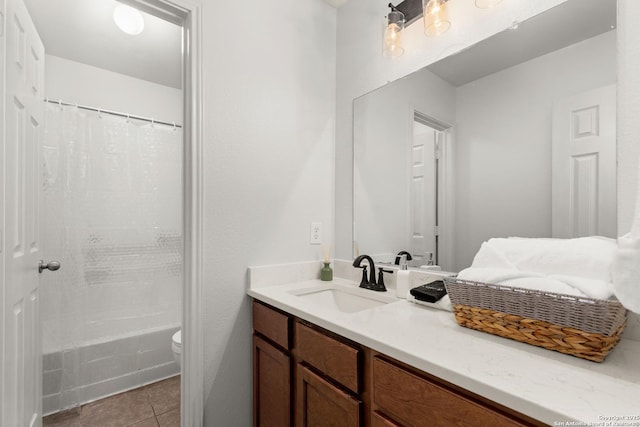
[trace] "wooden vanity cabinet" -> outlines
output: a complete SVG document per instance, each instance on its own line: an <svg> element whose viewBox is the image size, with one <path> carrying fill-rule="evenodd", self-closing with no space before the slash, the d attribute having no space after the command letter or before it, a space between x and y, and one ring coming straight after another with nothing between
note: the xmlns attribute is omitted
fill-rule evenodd
<svg viewBox="0 0 640 427"><path fill-rule="evenodd" d="M335 385L303 364L298 362L296 370L295 425L300 427L323 426L333 426L356 427L361 426L361 410L362 402L351 394Z"/></svg>
<svg viewBox="0 0 640 427"><path fill-rule="evenodd" d="M362 362L364 348L320 328L302 321L260 302L253 301L253 412L253 427L317 426L362 427L363 402L359 394L363 387Z"/></svg>
<svg viewBox="0 0 640 427"><path fill-rule="evenodd" d="M295 374L295 423L296 427L329 426L358 427L362 425L363 404L359 394L362 388L362 356L364 349L330 333L298 319L294 324L294 355L296 363Z"/></svg>
<svg viewBox="0 0 640 427"><path fill-rule="evenodd" d="M384 356L375 354L372 360L372 426L413 426L448 427L452 426L465 427L481 427L485 426L500 427L537 427L545 425L493 402L413 368Z"/></svg>
<svg viewBox="0 0 640 427"><path fill-rule="evenodd" d="M271 426L276 427L289 425L291 417L291 382L290 378L291 366L290 356L262 339L257 335L253 335L253 350L254 366L253 370L254 386L254 426Z"/></svg>
<svg viewBox="0 0 640 427"><path fill-rule="evenodd" d="M307 363L315 369L348 389L356 395L361 391L361 360L363 350L340 339L330 336L325 332L302 322L296 321L294 325L295 356L298 361Z"/></svg>
<svg viewBox="0 0 640 427"><path fill-rule="evenodd" d="M397 424L386 417L378 411L373 411L371 415L371 427L402 427L401 425Z"/></svg>
<svg viewBox="0 0 640 427"><path fill-rule="evenodd" d="M253 423L254 427L281 427L291 425L292 415L292 361L290 349L292 316L254 301L253 306L253 325L254 329L253 340Z"/></svg>
<svg viewBox="0 0 640 427"><path fill-rule="evenodd" d="M544 424L424 372L262 303L253 301L253 325L254 427L322 427L326 426L343 427L408 427L412 426L447 427L540 427Z"/></svg>

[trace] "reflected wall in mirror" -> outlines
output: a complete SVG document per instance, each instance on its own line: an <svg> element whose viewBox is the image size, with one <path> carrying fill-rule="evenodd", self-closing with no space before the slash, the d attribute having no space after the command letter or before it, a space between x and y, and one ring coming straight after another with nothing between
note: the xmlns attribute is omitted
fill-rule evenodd
<svg viewBox="0 0 640 427"><path fill-rule="evenodd" d="M426 264L430 252L445 271L457 271L469 265L482 242L492 237L567 237L589 235L616 237L615 156L615 97L616 67L615 0L571 0L455 55L354 100L354 250L372 255L379 261L393 262L396 253L405 249L414 255L413 267Z"/></svg>

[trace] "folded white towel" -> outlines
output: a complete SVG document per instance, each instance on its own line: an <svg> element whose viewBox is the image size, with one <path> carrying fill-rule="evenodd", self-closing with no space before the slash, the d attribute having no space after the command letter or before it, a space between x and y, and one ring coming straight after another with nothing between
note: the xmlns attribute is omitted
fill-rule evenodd
<svg viewBox="0 0 640 427"><path fill-rule="evenodd" d="M543 274L531 272L526 272L511 268L512 269L484 267L470 267L459 272L457 278L464 280L475 281L487 283L495 283L524 278L543 277Z"/></svg>
<svg viewBox="0 0 640 427"><path fill-rule="evenodd" d="M449 295L446 295L439 300L434 303L430 303L425 301L417 300L414 296L407 292L407 301L431 308L448 311L452 312L453 308L450 300Z"/></svg>
<svg viewBox="0 0 640 427"><path fill-rule="evenodd" d="M551 275L562 275L601 280L607 282L612 282L612 265L615 258L617 247L615 239L595 236L571 239L533 238L493 238L483 243L472 263L472 267L509 268Z"/></svg>
<svg viewBox="0 0 640 427"><path fill-rule="evenodd" d="M491 239L488 241L483 243L480 249L475 256L472 263L472 267L479 268L517 269L517 268L513 261L509 259L508 255L500 246L501 240L508 240L506 239Z"/></svg>
<svg viewBox="0 0 640 427"><path fill-rule="evenodd" d="M575 287L557 277L549 276L539 273L508 269L480 268L471 267L460 272L457 276L458 279L494 284L503 285L547 292L551 292L579 296L591 296L586 293L581 291ZM578 277L577 281L581 280Z"/></svg>
<svg viewBox="0 0 640 427"><path fill-rule="evenodd" d="M614 292L619 301L629 310L640 314L640 238L634 236L632 232L619 238L618 243L619 247L613 270L614 274Z"/></svg>
<svg viewBox="0 0 640 427"><path fill-rule="evenodd" d="M459 272L459 279L520 287L530 289L603 299L610 299L613 295L613 263L617 249L616 240L607 238L595 236L571 239L531 238L494 238L482 244L470 268Z"/></svg>
<svg viewBox="0 0 640 427"><path fill-rule="evenodd" d="M613 283L596 279L588 279L581 277L562 275L551 275L547 278L557 280L575 289L588 297L599 299L609 299L614 296Z"/></svg>

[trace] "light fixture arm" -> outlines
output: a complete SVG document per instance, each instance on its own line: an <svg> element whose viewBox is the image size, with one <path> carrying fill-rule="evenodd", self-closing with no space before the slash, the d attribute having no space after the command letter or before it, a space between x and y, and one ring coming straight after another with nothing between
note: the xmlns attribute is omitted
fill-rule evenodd
<svg viewBox="0 0 640 427"><path fill-rule="evenodd" d="M407 26L414 22L423 16L423 11L422 0L405 0L395 6L389 3L389 7L404 14L405 20L405 26Z"/></svg>
<svg viewBox="0 0 640 427"><path fill-rule="evenodd" d="M388 23L389 24L394 23L398 23L402 20L402 27L404 27L405 21L405 16L391 3L389 3L388 6L391 10L389 14L387 15Z"/></svg>

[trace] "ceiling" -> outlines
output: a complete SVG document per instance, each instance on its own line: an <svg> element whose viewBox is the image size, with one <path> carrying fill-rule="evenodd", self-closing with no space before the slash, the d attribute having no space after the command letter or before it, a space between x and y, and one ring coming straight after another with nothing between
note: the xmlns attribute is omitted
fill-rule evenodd
<svg viewBox="0 0 640 427"><path fill-rule="evenodd" d="M113 0L25 0L26 5L44 44L46 52L52 55L175 88L181 88L182 28L144 12L145 28L141 35L133 36L123 33L115 24L112 18L113 9L119 3Z"/></svg>
<svg viewBox="0 0 640 427"><path fill-rule="evenodd" d="M44 44L47 53L67 59L164 85L177 88L181 88L181 50L182 28L169 22L143 12L146 28L139 36L128 35L119 30L112 18L113 9L119 3L115 0L24 0ZM456 86L466 83L534 57L539 56L607 31L616 26L616 0L581 0L566 2L554 8L552 13L543 13L519 25L517 30L500 33L476 45L463 55L454 55L428 67L432 71ZM339 7L348 0L324 0L335 7Z"/></svg>
<svg viewBox="0 0 640 427"><path fill-rule="evenodd" d="M570 0L519 24L516 28L504 31L478 43L456 55L453 55L426 67L454 86L462 85L526 61L609 31L616 27L616 0Z"/></svg>

